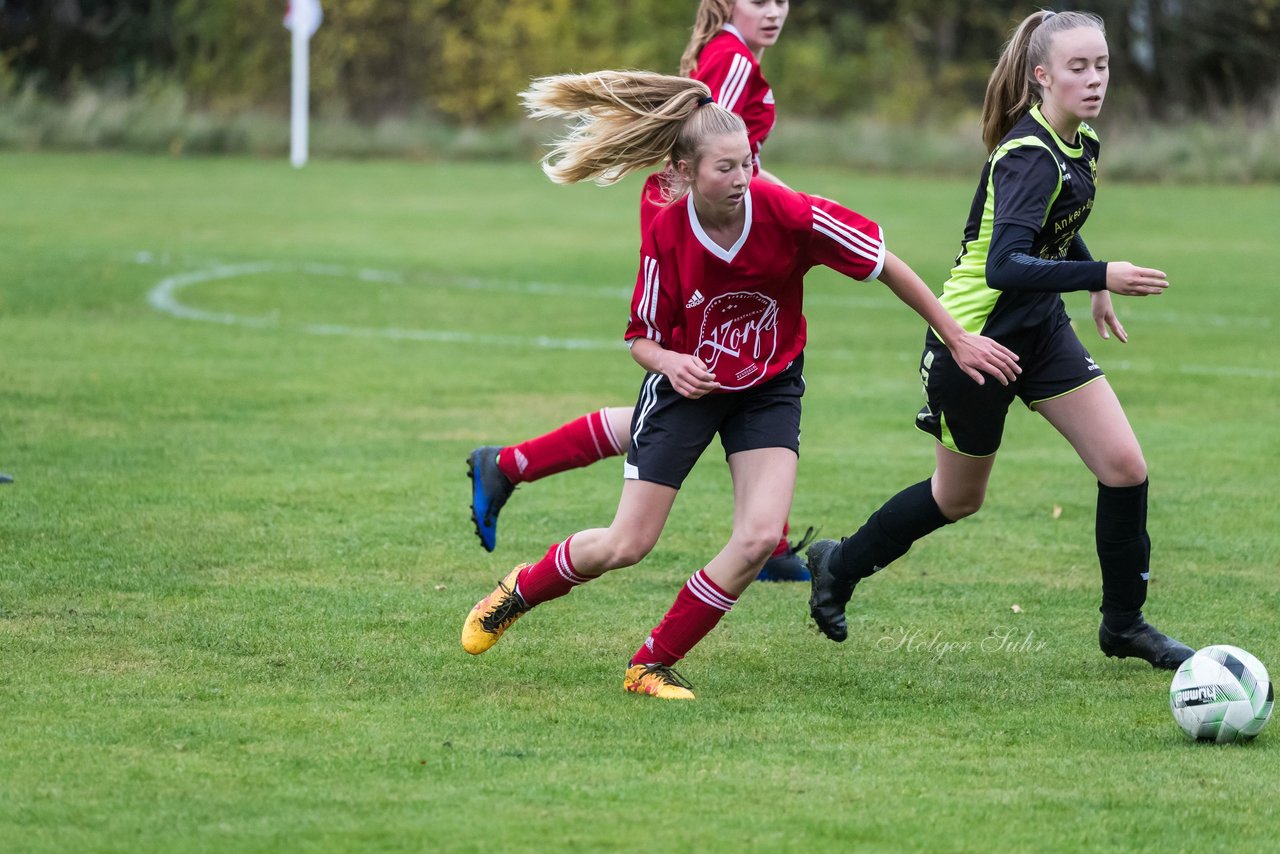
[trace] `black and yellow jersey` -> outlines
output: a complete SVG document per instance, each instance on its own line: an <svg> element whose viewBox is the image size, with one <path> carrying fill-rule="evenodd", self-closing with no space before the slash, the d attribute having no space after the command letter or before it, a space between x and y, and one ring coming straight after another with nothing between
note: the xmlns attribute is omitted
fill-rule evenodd
<svg viewBox="0 0 1280 854"><path fill-rule="evenodd" d="M1105 263L1093 262L1078 234L1093 207L1099 147L1098 137L1088 125L1081 124L1074 146L1061 139L1036 106L1020 119L991 154L983 170L966 225L962 247L939 301L966 331L996 337L1037 326L1049 316L1064 311L1060 292L1077 290L1102 290L1105 286ZM1004 235L1025 235L1017 250L1009 253ZM1002 266L999 280L993 275L995 266L1013 257L1017 262ZM996 233L1003 235L998 247L992 244Z"/></svg>

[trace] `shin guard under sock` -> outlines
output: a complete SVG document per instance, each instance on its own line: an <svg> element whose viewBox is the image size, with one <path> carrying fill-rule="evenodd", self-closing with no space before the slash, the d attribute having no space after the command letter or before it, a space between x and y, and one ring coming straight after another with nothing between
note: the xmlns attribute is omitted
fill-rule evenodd
<svg viewBox="0 0 1280 854"><path fill-rule="evenodd" d="M1148 480L1136 486L1112 487L1099 483L1096 519L1096 543L1102 578L1102 602L1100 610L1108 630L1118 631L1129 627L1141 617L1141 611L1146 599L1150 564L1150 541L1146 528L1148 496Z"/></svg>
<svg viewBox="0 0 1280 854"><path fill-rule="evenodd" d="M905 554L913 543L952 521L943 515L932 495L931 480L927 479L904 489L879 508L854 535L845 539L834 552L831 566L832 574L839 578L858 580L867 577Z"/></svg>

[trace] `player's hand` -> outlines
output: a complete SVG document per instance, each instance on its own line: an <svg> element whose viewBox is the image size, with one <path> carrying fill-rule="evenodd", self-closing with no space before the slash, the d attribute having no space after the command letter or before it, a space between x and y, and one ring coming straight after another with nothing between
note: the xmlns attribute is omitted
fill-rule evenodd
<svg viewBox="0 0 1280 854"><path fill-rule="evenodd" d="M1129 296L1144 296L1160 294L1169 286L1165 272L1155 269L1138 267L1128 262L1108 262L1106 269L1106 289L1111 292Z"/></svg>
<svg viewBox="0 0 1280 854"><path fill-rule="evenodd" d="M1109 339L1112 332L1121 343L1127 343L1127 333L1115 313L1109 291L1097 291L1091 293L1091 308L1094 321L1099 334L1102 339Z"/></svg>
<svg viewBox="0 0 1280 854"><path fill-rule="evenodd" d="M720 388L720 385L701 359L692 355L671 352L662 371L677 392L688 399L696 399Z"/></svg>
<svg viewBox="0 0 1280 854"><path fill-rule="evenodd" d="M1003 385L1007 385L1021 373L1021 367L1017 364L1019 359L1018 355L1000 343L984 336L964 332L949 348L953 358L958 366L980 386L985 382L984 374L992 376Z"/></svg>

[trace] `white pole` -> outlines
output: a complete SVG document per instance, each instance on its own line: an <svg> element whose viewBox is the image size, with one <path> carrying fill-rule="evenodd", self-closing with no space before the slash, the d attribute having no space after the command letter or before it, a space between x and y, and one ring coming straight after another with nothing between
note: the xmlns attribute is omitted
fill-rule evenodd
<svg viewBox="0 0 1280 854"><path fill-rule="evenodd" d="M291 163L296 168L300 168L306 164L308 157L309 66L309 48L310 34L303 22L295 19L292 29L291 141Z"/></svg>

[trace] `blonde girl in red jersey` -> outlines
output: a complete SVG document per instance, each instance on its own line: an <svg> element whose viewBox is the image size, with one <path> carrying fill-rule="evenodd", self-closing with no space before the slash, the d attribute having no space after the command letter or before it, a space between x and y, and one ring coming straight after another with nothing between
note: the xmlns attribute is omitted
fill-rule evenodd
<svg viewBox="0 0 1280 854"><path fill-rule="evenodd" d="M760 165L761 150L776 121L773 94L759 64L766 48L777 42L790 9L786 0L701 0L690 39L681 60L680 74L706 83L717 106L740 115L746 128L754 175L769 181L783 183ZM629 429L634 409L629 406L603 408L579 417L546 434L505 447L488 446L475 449L468 458L468 473L472 480L472 518L482 545L488 551L495 549L497 516L518 483L525 483L627 453L631 440ZM761 573L762 579L808 581L808 573L797 553L803 542L792 547L783 534ZM641 193L641 235L662 206L667 171L651 174Z"/></svg>
<svg viewBox="0 0 1280 854"><path fill-rule="evenodd" d="M720 437L733 483L734 513L731 539L683 587L669 611L627 663L624 690L669 699L693 699L692 687L672 669L730 610L772 552L789 514L798 457L805 324L802 312L802 280L807 271L820 263L858 280L877 278L936 329L960 368L980 384L985 373L1006 384L1017 376L1016 357L995 341L965 332L908 266L886 250L878 224L835 203L753 177L754 158L743 118L714 104L709 87L697 80L634 72L601 72L537 79L524 96L532 115L577 117L580 124L555 147L543 167L554 182L610 182L664 160L671 166L670 202L657 213L645 235L626 337L634 360L647 371L632 421L623 492L612 524L583 531L551 545L541 560L517 566L466 615L461 640L467 653L482 654L524 613L608 572L639 563L657 542L683 480L715 435Z"/></svg>

